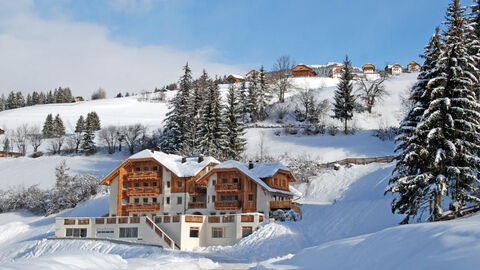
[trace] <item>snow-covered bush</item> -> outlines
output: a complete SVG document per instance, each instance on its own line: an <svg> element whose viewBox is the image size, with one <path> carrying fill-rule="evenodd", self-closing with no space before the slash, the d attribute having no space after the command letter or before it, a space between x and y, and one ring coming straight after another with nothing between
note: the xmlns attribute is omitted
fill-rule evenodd
<svg viewBox="0 0 480 270"><path fill-rule="evenodd" d="M290 159L289 164L288 162L288 167L292 169L293 174L295 175L296 179L302 182L308 183L312 177L316 176L319 174L320 170L318 166L317 167L317 162L313 160L306 156L301 156L303 157L294 158Z"/></svg>
<svg viewBox="0 0 480 270"><path fill-rule="evenodd" d="M333 136L337 135L339 130L338 131L338 127L334 125L330 125L328 128L328 133L332 136Z"/></svg>
<svg viewBox="0 0 480 270"><path fill-rule="evenodd" d="M0 191L0 212L4 212L13 211L21 209L27 210L36 214L42 213L48 215L59 212L64 209L75 207L79 203L88 199L99 192L99 182L96 177L89 175L78 175L72 176L67 174L68 169L63 161L56 169L56 185L53 189L43 190L34 185L28 188L22 188L12 189L4 191Z"/></svg>
<svg viewBox="0 0 480 270"><path fill-rule="evenodd" d="M387 128L381 128L373 132L373 136L377 137L383 141L393 141L398 134L399 133L399 129L395 127L389 127Z"/></svg>
<svg viewBox="0 0 480 270"><path fill-rule="evenodd" d="M276 221L283 221L281 222L290 221L299 221L300 219L300 214L293 210L285 210L280 209L273 211L272 216Z"/></svg>

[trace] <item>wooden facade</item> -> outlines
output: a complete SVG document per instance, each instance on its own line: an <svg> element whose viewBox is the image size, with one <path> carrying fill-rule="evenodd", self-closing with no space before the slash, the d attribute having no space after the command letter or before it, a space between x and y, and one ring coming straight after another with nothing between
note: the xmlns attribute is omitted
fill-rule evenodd
<svg viewBox="0 0 480 270"><path fill-rule="evenodd" d="M232 75L230 75L225 79L228 81L226 82L231 84L235 83L239 83L244 81L244 78L243 77L231 74Z"/></svg>
<svg viewBox="0 0 480 270"><path fill-rule="evenodd" d="M316 74L314 70L306 65L302 64L300 64L292 68L292 75L295 77L311 77L316 76Z"/></svg>

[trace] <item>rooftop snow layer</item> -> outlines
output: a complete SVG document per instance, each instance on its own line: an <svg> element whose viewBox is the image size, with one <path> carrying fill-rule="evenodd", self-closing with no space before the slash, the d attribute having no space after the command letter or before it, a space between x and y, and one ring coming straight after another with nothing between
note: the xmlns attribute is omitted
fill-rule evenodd
<svg viewBox="0 0 480 270"><path fill-rule="evenodd" d="M171 154L167 154L163 152L159 151L144 150L129 157L128 160L151 158L154 159L170 170L172 172L179 177L191 177L196 175L204 168L211 163L221 163L214 158L209 156L204 158L203 162L198 162L198 157L190 158L186 158L186 162L182 163L182 156Z"/></svg>

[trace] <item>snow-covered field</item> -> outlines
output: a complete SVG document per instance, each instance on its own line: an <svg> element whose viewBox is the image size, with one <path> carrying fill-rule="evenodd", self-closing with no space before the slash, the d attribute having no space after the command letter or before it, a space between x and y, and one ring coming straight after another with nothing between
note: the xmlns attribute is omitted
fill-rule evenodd
<svg viewBox="0 0 480 270"><path fill-rule="evenodd" d="M480 217L476 216L453 221L399 226L400 216L392 215L390 209L390 197L382 195L395 164L369 164L371 165L345 166L338 170L326 170L309 183L297 183L294 187L303 193L302 202L303 221L290 223L269 223L232 247L210 247L187 252L170 251L152 247L123 245L100 241L74 240L45 240L54 234L54 221L56 216L99 216L108 212L108 196L103 194L74 208L53 216L45 217L19 212L0 214L0 269L241 269L458 269L470 269L479 264ZM365 113L356 115L355 125L364 129L353 135L319 135L315 136L285 135L281 129L263 128L248 129L246 136L248 141L247 155L257 155L262 143L264 152L274 156L307 156L320 162L327 162L350 157L369 157L393 154L393 143L373 137L371 129L397 124L401 117L401 98L414 82L416 74L406 74L389 79L385 84L390 94L374 110L372 116ZM14 128L23 123L42 125L47 113L59 113L67 124L73 125L80 115L95 110L99 115L103 126L142 123L152 129L160 127L168 108L165 103L140 102L134 97L69 104L44 105L0 112L0 127ZM115 167L126 157L126 153L111 155L99 153L93 156L46 156L39 158L0 159L0 182L3 187L38 185L44 189L54 185L54 167L64 158L73 173L87 173L102 177ZM333 98L336 79L295 79L295 86L314 89L319 100ZM296 97L293 90L287 98L287 104L294 105ZM263 124L275 124L274 118Z"/></svg>

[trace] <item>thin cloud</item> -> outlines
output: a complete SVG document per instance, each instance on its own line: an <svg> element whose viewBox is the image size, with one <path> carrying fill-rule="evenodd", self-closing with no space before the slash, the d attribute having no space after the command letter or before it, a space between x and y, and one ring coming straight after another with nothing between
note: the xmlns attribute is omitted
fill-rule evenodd
<svg viewBox="0 0 480 270"><path fill-rule="evenodd" d="M142 14L146 13L150 11L152 7L152 0L110 0L109 2L109 6L110 6L116 10L119 11L126 13L135 14Z"/></svg>
<svg viewBox="0 0 480 270"><path fill-rule="evenodd" d="M0 71L2 75L0 82L0 93L7 93L13 90L20 90L25 92L50 90L59 86L68 87L77 95L89 96L92 92L100 87L106 89L110 97L118 92L149 90L176 81L182 72L181 68L188 61L194 71L194 75L199 75L204 67L211 74L220 74L237 73L246 69L242 67L223 64L212 60L216 53L214 49L210 48L186 51L159 45L153 46L138 46L122 43L109 38L109 30L102 26L90 23L72 21L67 19L46 19L35 15L31 8L17 9L9 7L14 11L0 18Z"/></svg>

